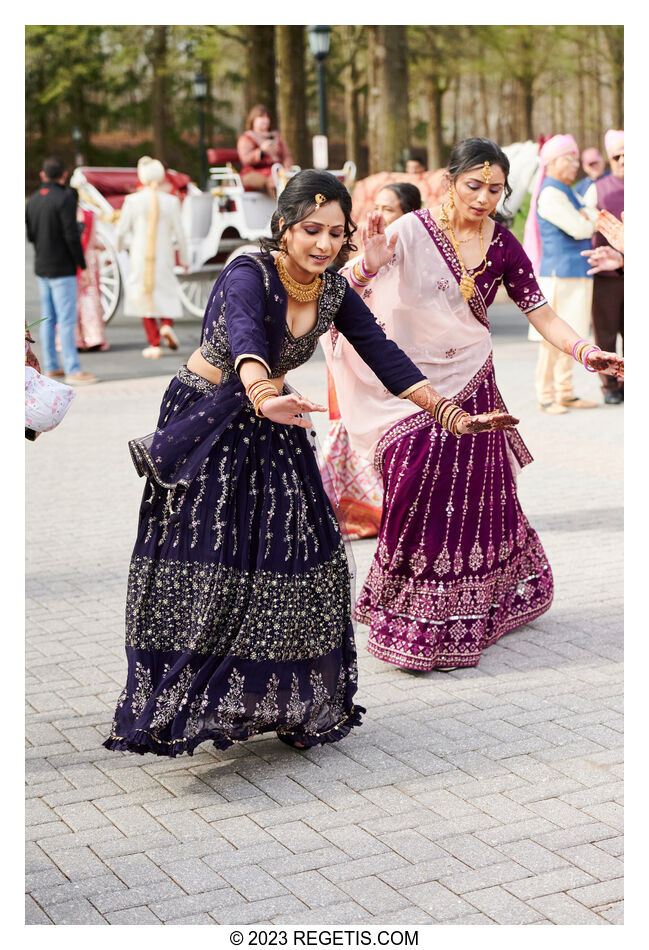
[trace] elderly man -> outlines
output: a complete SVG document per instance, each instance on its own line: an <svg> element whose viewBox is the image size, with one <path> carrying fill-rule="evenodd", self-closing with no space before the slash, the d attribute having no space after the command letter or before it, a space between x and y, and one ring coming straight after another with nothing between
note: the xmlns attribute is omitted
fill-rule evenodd
<svg viewBox="0 0 649 950"><path fill-rule="evenodd" d="M608 176L610 172L606 167L606 162L598 149L594 147L590 147L583 150L581 154L581 164L586 176L574 186L574 192L583 198L589 186L599 179Z"/></svg>
<svg viewBox="0 0 649 950"><path fill-rule="evenodd" d="M615 352L618 333L624 343L624 273L621 267L618 271L605 271L595 274L593 288L592 317L595 342L604 350ZM596 180L584 194L584 203L587 209L597 208L609 212L619 219L624 209L624 130L608 130L605 137L605 148L610 162L612 175ZM600 373L601 383L605 404L618 404L624 401L624 384L614 378L605 377ZM598 231L592 239L592 247L604 246L609 243Z"/></svg>
<svg viewBox="0 0 649 950"><path fill-rule="evenodd" d="M589 333L593 279L587 275L588 265L581 252L590 247L590 239L595 229L596 212L584 211L571 186L575 180L579 165L579 151L572 135L555 135L544 144L539 154L540 164L525 229L524 246L531 260L541 288L551 307L585 339ZM574 360L541 338L536 375L536 390L540 410L552 414L563 414L570 408L577 409L594 408L598 403L575 396L572 379Z"/></svg>

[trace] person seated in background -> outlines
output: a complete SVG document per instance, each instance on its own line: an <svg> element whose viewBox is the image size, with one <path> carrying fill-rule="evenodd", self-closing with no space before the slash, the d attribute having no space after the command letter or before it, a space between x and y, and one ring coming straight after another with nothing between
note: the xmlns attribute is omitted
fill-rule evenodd
<svg viewBox="0 0 649 950"><path fill-rule="evenodd" d="M405 169L406 173L411 174L419 174L424 173L426 169L422 162L418 159L411 159L406 160L406 165Z"/></svg>
<svg viewBox="0 0 649 950"><path fill-rule="evenodd" d="M271 175L272 166L278 162L285 168L290 168L292 164L292 157L281 137L278 130L273 130L270 113L264 105L256 104L248 113L245 130L240 136L237 143L237 149L242 166L241 171L241 179L245 190L266 192L275 199L275 190Z"/></svg>
<svg viewBox="0 0 649 950"><path fill-rule="evenodd" d="M395 182L387 185L379 191L375 198L374 211L379 212L386 227L405 213L419 209L422 203L420 190L414 185L403 182Z"/></svg>
<svg viewBox="0 0 649 950"><path fill-rule="evenodd" d="M576 194L583 198L590 185L599 179L605 177L611 173L606 167L606 162L598 149L594 147L590 147L583 150L581 154L581 164L586 176L578 182L573 189Z"/></svg>

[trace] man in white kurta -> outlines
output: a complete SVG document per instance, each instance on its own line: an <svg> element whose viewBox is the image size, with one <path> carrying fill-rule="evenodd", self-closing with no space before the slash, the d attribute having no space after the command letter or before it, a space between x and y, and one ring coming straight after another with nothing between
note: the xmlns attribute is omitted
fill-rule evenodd
<svg viewBox="0 0 649 950"><path fill-rule="evenodd" d="M129 272L125 282L124 315L142 317L149 344L143 351L145 358L158 358L162 353L160 345L162 337L171 349L178 348L178 341L173 330L173 318L183 316L177 278L174 273L176 248L181 265L187 266L188 258L186 242L181 220L179 199L158 187L166 179L163 164L146 156L138 161L138 176L144 187L139 191L125 198L117 227L116 244L118 250L124 248L130 236ZM160 329L155 318L162 318Z"/></svg>

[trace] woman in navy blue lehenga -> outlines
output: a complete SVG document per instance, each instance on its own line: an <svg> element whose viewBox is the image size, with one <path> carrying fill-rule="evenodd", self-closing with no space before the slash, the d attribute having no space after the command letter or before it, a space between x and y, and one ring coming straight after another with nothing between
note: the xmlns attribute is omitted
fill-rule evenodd
<svg viewBox="0 0 649 950"><path fill-rule="evenodd" d="M361 719L362 707L353 705L357 682L348 567L338 522L322 483L304 412L324 410L284 387L284 374L312 356L319 336L333 324L354 346L391 393L432 411L438 398L418 369L381 330L369 310L343 277L326 269L342 248L352 249L351 197L334 176L309 170L296 175L283 191L271 225L273 236L262 253L237 257L221 274L214 287L204 317L200 347L172 380L164 396L155 433L129 443L137 471L147 478L129 576L126 612L127 683L118 701L110 736L103 745L111 749L175 756L211 739L219 750L258 733L275 731L284 742L302 748L343 738ZM473 423L477 429L510 425L513 417L503 416Z"/></svg>

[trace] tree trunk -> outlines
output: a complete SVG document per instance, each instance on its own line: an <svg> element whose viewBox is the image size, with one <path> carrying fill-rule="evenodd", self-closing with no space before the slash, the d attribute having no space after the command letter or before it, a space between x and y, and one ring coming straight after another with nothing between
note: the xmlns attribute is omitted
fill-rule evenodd
<svg viewBox="0 0 649 950"><path fill-rule="evenodd" d="M312 167L312 156L306 119L305 70L305 46L304 25L278 25L275 29L275 52L277 65L278 89L278 126L296 164L306 167Z"/></svg>
<svg viewBox="0 0 649 950"><path fill-rule="evenodd" d="M437 76L428 76L426 80L425 90L427 107L427 114L428 118L426 139L427 159L427 170L436 170L444 165L443 120L443 99L444 91Z"/></svg>
<svg viewBox="0 0 649 950"><path fill-rule="evenodd" d="M482 70L479 74L479 84L482 119L484 123L484 134L487 138L491 138L489 116L489 98L487 88L487 82L485 73Z"/></svg>
<svg viewBox="0 0 649 950"><path fill-rule="evenodd" d="M453 120L453 143L455 144L459 139L459 128L460 106L460 96L461 86L459 72L454 79L453 85L454 97Z"/></svg>
<svg viewBox="0 0 649 950"><path fill-rule="evenodd" d="M169 124L167 110L167 50L168 26L157 25L153 27L153 37L151 45L151 61L153 76L151 101L153 136L153 156L164 163L166 159L166 140L169 130Z"/></svg>
<svg viewBox="0 0 649 950"><path fill-rule="evenodd" d="M534 140L533 117L534 99L533 86L532 82L526 79L521 82L524 136L526 140Z"/></svg>
<svg viewBox="0 0 649 950"><path fill-rule="evenodd" d="M275 27L271 25L247 25L242 27L246 42L246 77L244 89L244 101L246 114L255 104L263 104L270 112L273 120L277 120L277 110L275 68L275 54L274 41Z"/></svg>
<svg viewBox="0 0 649 950"><path fill-rule="evenodd" d="M405 26L369 26L368 31L368 64L369 94L368 111L369 133L369 159L370 173L395 170L402 162L403 155L409 144L407 69L407 39Z"/></svg>
<svg viewBox="0 0 649 950"><path fill-rule="evenodd" d="M586 105L585 74L584 76L585 66L581 45L579 49L577 62L578 74L578 93L577 98L578 110L576 128L577 126L577 134L580 150L586 147Z"/></svg>
<svg viewBox="0 0 649 950"><path fill-rule="evenodd" d="M360 131L358 93L358 70L355 57L354 26L344 25L341 29L347 63L342 78L344 90L345 147L346 160L352 160L358 168L360 164Z"/></svg>

